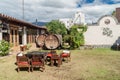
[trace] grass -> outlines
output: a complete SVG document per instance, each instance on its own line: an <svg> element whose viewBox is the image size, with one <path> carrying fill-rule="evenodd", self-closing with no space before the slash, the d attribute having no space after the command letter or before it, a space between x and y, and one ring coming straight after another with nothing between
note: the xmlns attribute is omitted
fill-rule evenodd
<svg viewBox="0 0 120 80"><path fill-rule="evenodd" d="M63 62L63 64L59 67L54 67L56 66L51 67L47 65L44 67L46 68L44 72L38 71L30 72L24 71L20 71L19 74L16 70L17 66L15 65L16 59L16 55L12 55L4 57L0 57L0 80L120 80L120 51L113 51L109 49L95 49L91 50L71 50L71 62L67 63ZM62 51L56 51L59 53Z"/></svg>

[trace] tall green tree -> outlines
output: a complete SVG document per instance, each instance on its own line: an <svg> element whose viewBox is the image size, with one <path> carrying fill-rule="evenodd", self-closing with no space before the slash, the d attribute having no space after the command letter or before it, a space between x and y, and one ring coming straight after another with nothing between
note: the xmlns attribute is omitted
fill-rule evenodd
<svg viewBox="0 0 120 80"><path fill-rule="evenodd" d="M74 49L79 47L81 47L79 46L84 44L84 37L83 33L87 30L87 26L81 25L74 25L70 28L69 33L69 38L66 39L69 39L69 43L72 49Z"/></svg>
<svg viewBox="0 0 120 80"><path fill-rule="evenodd" d="M66 30L65 25L58 20L53 20L46 25L49 32L55 34L61 34L62 36L66 34L67 34L67 28Z"/></svg>

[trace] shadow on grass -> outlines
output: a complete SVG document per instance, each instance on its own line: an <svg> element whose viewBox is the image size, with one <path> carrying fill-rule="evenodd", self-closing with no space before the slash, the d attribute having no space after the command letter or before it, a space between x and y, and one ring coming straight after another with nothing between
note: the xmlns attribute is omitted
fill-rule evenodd
<svg viewBox="0 0 120 80"><path fill-rule="evenodd" d="M28 73L28 68L27 67L23 67L22 69L21 67L19 72L22 71L27 71ZM18 68L15 68L15 71L18 72L18 70Z"/></svg>

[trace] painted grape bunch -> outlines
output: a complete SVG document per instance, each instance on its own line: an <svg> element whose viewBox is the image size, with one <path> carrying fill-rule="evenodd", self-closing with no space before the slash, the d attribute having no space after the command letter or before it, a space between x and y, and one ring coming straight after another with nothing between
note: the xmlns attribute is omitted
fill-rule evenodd
<svg viewBox="0 0 120 80"><path fill-rule="evenodd" d="M106 36L112 37L112 30L109 29L111 28L103 28L103 35L107 35Z"/></svg>

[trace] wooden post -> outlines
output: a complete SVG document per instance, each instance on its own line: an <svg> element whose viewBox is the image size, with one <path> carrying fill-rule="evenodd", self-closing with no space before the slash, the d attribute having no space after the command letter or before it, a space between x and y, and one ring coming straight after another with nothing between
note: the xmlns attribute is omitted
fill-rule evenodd
<svg viewBox="0 0 120 80"><path fill-rule="evenodd" d="M17 47L19 44L19 33L17 29Z"/></svg>
<svg viewBox="0 0 120 80"><path fill-rule="evenodd" d="M17 45L15 44L16 42L15 34L15 30L13 30L13 43L15 47Z"/></svg>

